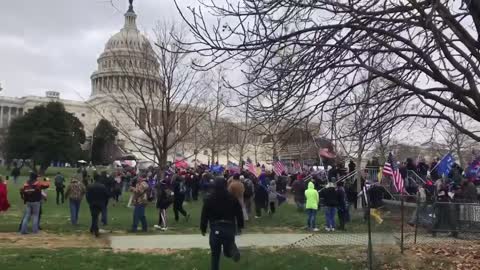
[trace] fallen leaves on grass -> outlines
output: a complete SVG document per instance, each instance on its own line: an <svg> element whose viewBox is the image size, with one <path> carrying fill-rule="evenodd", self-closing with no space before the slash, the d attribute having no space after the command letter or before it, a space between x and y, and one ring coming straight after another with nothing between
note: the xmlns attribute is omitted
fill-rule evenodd
<svg viewBox="0 0 480 270"><path fill-rule="evenodd" d="M472 270L480 270L480 243L477 242L473 243L468 243L466 242L459 245L418 245L411 248L411 252L416 256L423 260L431 261L431 265L438 269Z"/></svg>

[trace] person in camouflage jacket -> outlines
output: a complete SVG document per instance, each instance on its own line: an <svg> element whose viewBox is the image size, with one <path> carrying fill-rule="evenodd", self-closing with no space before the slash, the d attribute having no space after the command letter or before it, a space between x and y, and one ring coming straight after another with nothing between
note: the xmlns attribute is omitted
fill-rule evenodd
<svg viewBox="0 0 480 270"><path fill-rule="evenodd" d="M142 231L147 232L147 223L145 213L145 208L148 203L148 196L149 186L146 181L145 177L139 177L136 186L130 189L133 195L132 199L132 203L134 206L132 232L136 232L139 221L142 225Z"/></svg>
<svg viewBox="0 0 480 270"><path fill-rule="evenodd" d="M72 225L77 225L78 223L78 218L81 202L86 192L86 188L78 179L74 178L73 178L67 188L65 193L65 197L70 200L69 201L71 220Z"/></svg>

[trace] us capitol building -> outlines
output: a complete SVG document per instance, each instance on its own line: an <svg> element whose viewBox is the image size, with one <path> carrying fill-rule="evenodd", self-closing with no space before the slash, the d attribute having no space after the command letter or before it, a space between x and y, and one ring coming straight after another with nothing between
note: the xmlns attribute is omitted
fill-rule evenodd
<svg viewBox="0 0 480 270"><path fill-rule="evenodd" d="M94 129L102 118L107 120L121 130L117 139L117 143L123 150L124 154L133 154L139 158L151 160L153 157L148 157L134 146L131 139L133 134L138 134L133 136L141 136L142 131L138 126L145 122L145 115L140 106L130 112L138 118L136 125L119 106L118 100L114 102L115 96L122 96L122 89L132 89L131 82L139 82L139 89L159 91L161 81L157 57L149 41L138 29L136 23L137 16L130 1L130 5L125 15L125 20L123 28L109 39L104 50L97 59L98 66L91 76L91 94L87 101L66 100L61 98L59 92L51 91L46 91L45 96L25 96L21 98L0 96L0 129L4 135L11 121L27 112L36 106L54 101L63 103L66 110L78 118L83 124L87 139L85 148L89 148ZM268 139L266 141L264 135L259 138L255 138L255 143L248 143L244 151L244 160L248 157L255 161L262 162L271 160L272 154ZM208 147L198 149L192 142L184 142L174 149L169 160L174 159L176 154L180 153L186 157L193 157L193 149L197 149L197 160L206 163L212 159ZM231 146L224 149L218 148L214 159L225 165L229 161L239 162L239 150L232 146L236 142L227 142ZM303 150L293 149L291 145L280 150L281 155L288 159L299 159L303 154ZM224 136L228 140L239 139L238 129L228 130L228 136ZM178 127L175 128L175 132L184 132L181 125L182 121L178 121ZM225 120L226 126L232 126L236 123ZM302 148L312 148L310 144ZM124 93L133 90L123 91ZM130 104L128 106L135 107Z"/></svg>
<svg viewBox="0 0 480 270"><path fill-rule="evenodd" d="M53 91L46 91L44 96L34 96L14 97L0 96L0 129L4 135L11 121L27 112L36 106L45 104L54 101L63 103L66 110L76 116L83 124L87 139L86 148L88 149L95 127L103 117L118 128L133 134L143 133L130 119L120 116L126 113L118 107L118 100L114 101L113 95L122 95L118 89L129 89L131 81L140 82L141 87L151 86L155 89L160 88L161 82L157 57L149 41L138 29L136 22L137 16L131 3L125 15L125 20L123 28L108 40L103 51L97 59L98 66L91 76L91 94L87 101L81 101L62 99L59 92ZM132 153L138 157L145 158L142 154L135 151L131 142L120 131L116 142L122 147L126 155ZM183 145L182 149L174 149L172 156L179 152L186 156L192 156L192 149L197 147ZM197 158L201 161L206 163L209 159L207 149L200 149ZM222 153L215 159L227 164L227 159L234 160L231 155ZM140 123L146 121L142 117L141 109L137 109L135 113ZM264 153L259 149L255 149L256 153ZM259 160L264 160L268 157L264 155ZM177 131L181 132L180 124Z"/></svg>

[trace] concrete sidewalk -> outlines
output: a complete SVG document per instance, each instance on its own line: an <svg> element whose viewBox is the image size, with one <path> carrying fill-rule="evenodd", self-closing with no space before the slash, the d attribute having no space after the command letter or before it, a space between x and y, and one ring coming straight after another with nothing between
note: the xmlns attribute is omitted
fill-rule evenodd
<svg viewBox="0 0 480 270"><path fill-rule="evenodd" d="M281 247L290 246L301 247L332 246L356 246L367 245L369 236L365 233L320 233L318 234L246 234L236 237L236 242L239 247ZM134 236L110 236L111 247L116 250L143 249L190 249L194 248L205 249L209 249L209 239L208 235L204 237L198 234L192 234L188 235L156 235ZM374 233L372 236L372 241L374 245L394 245L400 243L400 235L389 233ZM446 237L442 237L434 238L429 235L419 235L417 239L417 243L444 243L446 244L464 242L462 240ZM413 234L405 234L405 243L413 243Z"/></svg>
<svg viewBox="0 0 480 270"><path fill-rule="evenodd" d="M111 247L116 250L141 249L190 249L194 248L207 249L209 248L209 239L208 235L204 236L197 234L193 234L189 235L157 235L135 236L110 236ZM239 247L260 247L283 246L291 245L310 236L310 234L245 234L240 236L236 237L236 242Z"/></svg>

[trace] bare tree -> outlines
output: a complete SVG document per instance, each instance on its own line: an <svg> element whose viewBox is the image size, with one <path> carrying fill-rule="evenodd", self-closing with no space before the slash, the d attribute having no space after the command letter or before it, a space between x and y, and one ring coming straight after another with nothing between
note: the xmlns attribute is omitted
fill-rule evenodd
<svg viewBox="0 0 480 270"><path fill-rule="evenodd" d="M342 100L333 100L332 109L326 112L331 112L332 130L337 145L347 154L347 156L355 161L357 165L357 192L361 191L361 183L360 179L363 173L362 164L365 154L371 151L376 144L380 143L386 153L386 144L390 141L392 133L399 121L384 121L385 118L395 118L399 111L403 107L402 103L387 101L391 98L388 92L382 90L389 87L389 82L379 79L369 81L362 85L357 86L356 90Z"/></svg>
<svg viewBox="0 0 480 270"><path fill-rule="evenodd" d="M205 120L200 128L199 136L206 148L210 149L211 161L212 164L219 161L219 156L222 150L225 150L226 142L225 138L226 134L226 123L228 122L225 118L226 104L225 106L227 95L225 91L229 90L223 86L225 76L223 68L219 67L214 73L212 81L209 83L208 88L212 94L208 109L210 113L206 115Z"/></svg>
<svg viewBox="0 0 480 270"><path fill-rule="evenodd" d="M208 113L206 86L203 79L204 75L191 68L191 56L179 50L179 42L185 42L184 31L173 25L161 24L155 29L156 39L156 45L153 49L149 42L141 36L133 23L127 18L127 27L131 27L126 33L110 41L110 55L102 55L100 64L112 71L112 76L97 84L95 90L101 98L96 98L97 104L92 104L96 111L104 117L112 121L126 141L125 150L138 153L144 158L153 162L162 169L166 167L168 155L181 143L193 143L196 126L203 121Z"/></svg>
<svg viewBox="0 0 480 270"><path fill-rule="evenodd" d="M448 123L441 123L438 127L438 132L440 135L441 139L443 139L442 148L447 149L457 155L461 167L465 168L466 163L465 157L467 154L472 152L473 148L477 145L473 139L466 135L462 133L457 129ZM469 125L464 122L462 115L454 114L453 119L461 125L466 127Z"/></svg>
<svg viewBox="0 0 480 270"><path fill-rule="evenodd" d="M196 39L191 49L213 60L200 68L207 68L226 61L239 62L252 68L248 71L251 84L256 87L255 97L265 95L274 88L278 93L279 101L260 108L256 112L284 117L291 116L298 106L305 106L306 118L322 111L334 100L344 100L352 94L357 86L380 78L389 82L390 86L378 92L394 92L385 102L393 101L411 104L404 111L393 118L382 118L386 121L416 117L441 119L476 141L480 141L480 134L474 129L469 129L456 122L452 116L454 112L461 114L468 121L480 121L480 94L478 89L480 74L480 45L473 33L477 30L471 20L478 26L478 3L470 0L466 10L463 1L435 0L392 1L388 0L342 0L338 1L322 0L315 1L226 0L222 1L201 1L200 7L190 8L188 13L178 8ZM208 26L209 15L215 17L217 24L212 27ZM366 77L354 77L358 71L371 74ZM372 58L381 58L383 62L371 61Z"/></svg>

